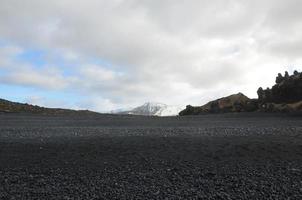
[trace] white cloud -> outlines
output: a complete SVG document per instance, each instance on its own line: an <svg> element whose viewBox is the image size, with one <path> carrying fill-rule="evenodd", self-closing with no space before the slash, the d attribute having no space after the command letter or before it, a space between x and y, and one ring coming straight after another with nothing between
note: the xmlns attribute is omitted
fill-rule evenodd
<svg viewBox="0 0 302 200"><path fill-rule="evenodd" d="M2 47L0 45L0 69L3 68L8 68L11 64L11 58L23 52L22 49L15 46L6 46L6 45Z"/></svg>
<svg viewBox="0 0 302 200"><path fill-rule="evenodd" d="M113 103L110 99L106 99L99 97L95 97L90 99L89 99L79 102L79 106L82 108L83 108L96 111L99 112L110 112L112 110L116 109L118 106L118 104Z"/></svg>
<svg viewBox="0 0 302 200"><path fill-rule="evenodd" d="M62 72L54 67L45 67L41 69L39 68L34 68L33 66L7 58L7 65L4 65L6 70L4 74L0 74L0 82L2 83L15 85L28 86L51 90L58 90L66 88L72 83L73 79L63 76ZM1 64L1 58L0 61Z"/></svg>
<svg viewBox="0 0 302 200"><path fill-rule="evenodd" d="M122 74L105 68L97 65L88 65L84 66L81 66L80 70L79 72L86 78L90 80L92 80L96 82L111 81L113 81L122 76Z"/></svg>

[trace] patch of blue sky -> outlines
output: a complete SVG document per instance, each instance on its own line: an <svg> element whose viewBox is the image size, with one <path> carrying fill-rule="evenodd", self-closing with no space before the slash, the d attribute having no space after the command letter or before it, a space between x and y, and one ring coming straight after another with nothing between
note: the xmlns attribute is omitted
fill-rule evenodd
<svg viewBox="0 0 302 200"><path fill-rule="evenodd" d="M69 76L73 74L73 70L75 70L70 66L75 66L75 64L68 63L58 54L54 54L50 52L44 51L46 50L36 49L24 49L24 51L20 54L15 56L14 60L19 63L24 63L28 64L35 69L45 69L49 67L54 67L60 70L64 76Z"/></svg>
<svg viewBox="0 0 302 200"><path fill-rule="evenodd" d="M125 73L124 67L117 66L115 65L111 62L107 60L98 58L86 57L85 59L81 60L76 60L72 61L70 60L66 60L63 56L56 52L49 52L45 50L37 49L23 49L23 52L15 56L14 60L17 62L30 64L33 68L39 69L51 66L54 67L58 68L63 71L62 72L64 76L70 76L76 74L76 72L75 68L78 67L85 67L85 65L96 65L109 70L117 71L120 73Z"/></svg>
<svg viewBox="0 0 302 200"><path fill-rule="evenodd" d="M45 58L45 52L41 50L37 50L27 49L26 50L22 52L22 53L15 56L14 60L18 62L25 63L23 62L28 63L35 67L42 67L47 64Z"/></svg>
<svg viewBox="0 0 302 200"><path fill-rule="evenodd" d="M1 98L6 99L12 101L20 102L24 102L26 96L27 96L33 92L32 90L33 90L32 88L16 86L13 85L3 84L4 83L0 84L0 88Z"/></svg>
<svg viewBox="0 0 302 200"><path fill-rule="evenodd" d="M5 40L1 38L0 39L0 47L4 47L10 45L8 44L10 43Z"/></svg>
<svg viewBox="0 0 302 200"><path fill-rule="evenodd" d="M128 67L121 66L108 60L101 57L91 56L86 55L79 59L69 60L64 57L64 52L56 50L52 50L40 48L30 47L21 46L22 50L23 50L20 54L16 55L13 59L17 62L30 64L35 68L42 68L46 66L55 66L63 70L65 75L73 74L73 67L79 67L91 64L100 66L100 67L111 70L120 72L121 73L126 73L125 69ZM10 46L15 44L0 38L0 47Z"/></svg>
<svg viewBox="0 0 302 200"><path fill-rule="evenodd" d="M38 89L31 87L27 87L14 85L4 84L0 84L0 88L1 98L6 99L12 101L26 103L27 100L32 97L39 97L50 102L52 101L56 101L67 102L72 105L72 104L76 105L78 101L79 101L83 100L83 96L72 93L69 93L65 91L47 91Z"/></svg>
<svg viewBox="0 0 302 200"><path fill-rule="evenodd" d="M10 72L11 71L7 68L0 68L0 78L5 76L9 74Z"/></svg>

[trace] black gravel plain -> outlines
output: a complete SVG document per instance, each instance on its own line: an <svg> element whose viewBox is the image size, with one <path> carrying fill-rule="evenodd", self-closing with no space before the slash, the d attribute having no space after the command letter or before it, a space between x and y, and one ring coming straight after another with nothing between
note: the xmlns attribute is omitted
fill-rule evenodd
<svg viewBox="0 0 302 200"><path fill-rule="evenodd" d="M247 114L234 113L183 117L162 117L116 116L111 115L85 116L53 116L14 114L0 114L0 199L302 199L302 117L296 116L253 113Z"/></svg>

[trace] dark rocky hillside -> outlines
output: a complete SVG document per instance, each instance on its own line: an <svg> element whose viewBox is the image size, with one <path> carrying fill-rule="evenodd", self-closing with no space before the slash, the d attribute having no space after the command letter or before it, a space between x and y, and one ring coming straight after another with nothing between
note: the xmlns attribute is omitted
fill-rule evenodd
<svg viewBox="0 0 302 200"><path fill-rule="evenodd" d="M255 99L250 99L242 93L238 93L212 101L202 106L192 107L194 106L188 105L186 109L180 112L179 115L196 115L204 113L216 113L237 112L247 112L254 111L258 109L258 101Z"/></svg>
<svg viewBox="0 0 302 200"><path fill-rule="evenodd" d="M293 75L289 75L287 71L283 77L280 72L276 78L276 84L272 88L268 88L264 90L260 87L257 92L259 100L259 110L267 112L289 112L302 111L302 72L295 71Z"/></svg>
<svg viewBox="0 0 302 200"><path fill-rule="evenodd" d="M255 111L268 112L302 112L302 72L295 71L293 75L289 75L287 71L283 77L280 72L276 78L276 84L272 88L268 88L264 90L260 87L257 92L258 94L258 99L250 99L241 93L218 99L210 102L202 106L195 106L188 105L185 110L181 111L178 115L195 115L207 113L214 113L237 112L251 112Z"/></svg>
<svg viewBox="0 0 302 200"><path fill-rule="evenodd" d="M0 99L0 113L26 113L45 114L90 114L98 114L96 113L91 111L85 110L81 110L79 111L67 109L51 108L47 108L34 105L19 103L9 101L2 99Z"/></svg>
<svg viewBox="0 0 302 200"><path fill-rule="evenodd" d="M264 90L260 87L257 92L258 94L259 101L263 103L294 103L302 100L302 72L300 73L296 71L295 71L293 75L289 76L288 72L285 72L285 75L283 76L279 73L277 77L276 78L276 83L272 88L268 88Z"/></svg>

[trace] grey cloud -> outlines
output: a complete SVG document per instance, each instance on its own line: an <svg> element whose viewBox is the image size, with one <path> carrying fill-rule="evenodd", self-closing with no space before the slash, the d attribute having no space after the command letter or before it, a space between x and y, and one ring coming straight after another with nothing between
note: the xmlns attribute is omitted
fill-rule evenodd
<svg viewBox="0 0 302 200"><path fill-rule="evenodd" d="M197 103L197 99L211 93L218 95L224 94L225 88L231 88L228 92L242 90L254 96L256 92L251 92L255 85L268 85L268 79L262 78L249 78L253 75L268 71L287 70L286 64L302 60L300 54L302 47L301 39L302 27L301 0L269 0L265 1L255 0L242 1L238 0L194 0L190 1L180 0L114 0L110 1L100 0L85 1L65 0L57 0L46 2L35 0L24 1L12 0L2 0L0 4L0 37L24 47L35 47L44 49L48 51L61 51L66 58L70 58L70 52L77 57L92 57L104 60L111 63L112 67L107 71L101 66L92 67L81 59L80 67L74 69L75 75L69 79L58 73L51 82L39 79L38 75L30 81L18 74L11 75L9 80L19 79L24 81L15 83L34 85L51 88L54 83L60 83L63 88L103 97L111 102L105 105L131 102L135 103L147 100L154 100L180 104ZM48 73L40 71L41 77Z"/></svg>

